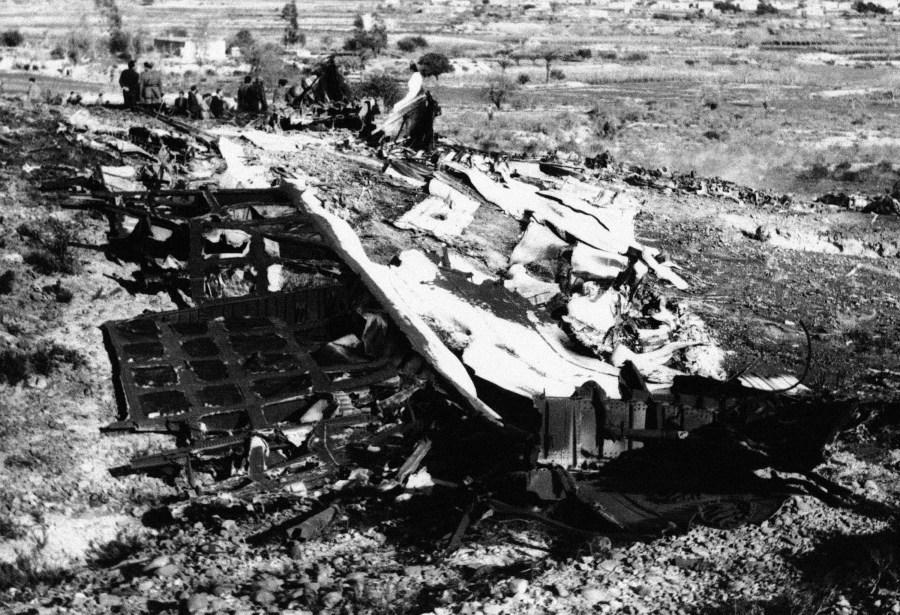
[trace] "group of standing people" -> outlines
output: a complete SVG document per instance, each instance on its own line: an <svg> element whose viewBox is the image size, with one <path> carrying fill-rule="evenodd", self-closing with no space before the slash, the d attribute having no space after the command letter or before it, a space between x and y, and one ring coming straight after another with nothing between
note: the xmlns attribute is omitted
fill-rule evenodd
<svg viewBox="0 0 900 615"><path fill-rule="evenodd" d="M144 71L139 73L136 69L136 62L132 59L120 74L119 83L122 89L125 108L132 108L138 105L161 105L163 101L162 73L149 61L143 63ZM173 109L174 114L188 116L198 120L210 117L221 118L225 113L227 106L221 89L217 89L215 93L207 93L200 95L196 85L191 87L187 93L181 91L175 101ZM237 93L237 111L245 113L266 113L269 106L263 81L258 76L255 80L250 76L246 76Z"/></svg>
<svg viewBox="0 0 900 615"><path fill-rule="evenodd" d="M122 71L118 82L122 88L124 103L127 108L132 108L139 104L158 105L162 103L163 92L161 72L155 68L153 62L143 62L144 70L141 74L135 69L136 61L130 60L126 69Z"/></svg>

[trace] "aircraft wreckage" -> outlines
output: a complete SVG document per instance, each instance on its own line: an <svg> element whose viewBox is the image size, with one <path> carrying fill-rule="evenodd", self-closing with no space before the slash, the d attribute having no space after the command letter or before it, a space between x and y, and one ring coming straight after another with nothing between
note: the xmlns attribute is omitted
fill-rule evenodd
<svg viewBox="0 0 900 615"><path fill-rule="evenodd" d="M358 479L388 490L450 489L470 504L454 540L458 544L474 506L538 518L556 527L586 531L653 533L698 522L724 527L767 519L793 491L833 495L833 488L805 476L819 460L821 448L851 409L841 404L824 405L781 393L803 389L796 378L765 379L747 375L731 381L681 373L668 366L673 356L691 352L708 341L696 334L696 319L655 290L662 284L684 291L688 282L659 250L639 243L634 232L635 203L629 195L594 181L588 167L554 160L515 160L444 143L429 156L397 148L381 163L384 180L403 187L419 201L390 222L440 242L443 251L403 250L388 265L371 261L356 231L304 181L282 181L278 187L124 190L119 169L98 168L90 196L77 197L77 205L105 212L110 224L109 251L141 264L141 284L171 288L192 306L104 324L122 414L106 430L163 432L175 436L176 448L134 458L114 474L142 472L163 476L214 474L215 488L249 495L278 489L303 495ZM505 263L489 272L458 249L478 216L504 217L522 229ZM206 134L192 145L209 156L221 153L233 177L260 171L241 159L242 146L226 136L213 143ZM247 139L258 153L282 136L254 132Z"/></svg>

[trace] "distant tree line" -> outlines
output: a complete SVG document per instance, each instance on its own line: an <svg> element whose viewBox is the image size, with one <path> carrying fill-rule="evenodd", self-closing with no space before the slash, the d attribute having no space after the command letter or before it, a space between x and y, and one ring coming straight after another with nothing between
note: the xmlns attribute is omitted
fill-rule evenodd
<svg viewBox="0 0 900 615"><path fill-rule="evenodd" d="M727 0L722 1L717 1L713 3L713 8L723 13L741 13L741 8L736 4Z"/></svg>

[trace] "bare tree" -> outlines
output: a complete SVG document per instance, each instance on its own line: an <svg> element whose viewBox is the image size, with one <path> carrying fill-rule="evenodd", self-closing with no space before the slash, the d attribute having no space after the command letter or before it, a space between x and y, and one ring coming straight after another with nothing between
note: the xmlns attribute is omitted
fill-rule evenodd
<svg viewBox="0 0 900 615"><path fill-rule="evenodd" d="M513 61L508 53L503 53L497 57L497 62L500 69L502 73L505 73L507 68L512 65Z"/></svg>
<svg viewBox="0 0 900 615"><path fill-rule="evenodd" d="M561 55L560 51L555 48L546 48L540 51L540 57L545 61L545 82L549 83L551 68L552 65Z"/></svg>
<svg viewBox="0 0 900 615"><path fill-rule="evenodd" d="M518 84L503 73L494 73L488 79L483 94L499 111L504 101L518 88Z"/></svg>

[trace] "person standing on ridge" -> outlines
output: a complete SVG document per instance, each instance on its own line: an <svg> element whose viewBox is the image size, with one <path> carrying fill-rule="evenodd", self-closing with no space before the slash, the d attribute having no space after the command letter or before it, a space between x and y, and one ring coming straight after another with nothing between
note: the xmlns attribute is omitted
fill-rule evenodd
<svg viewBox="0 0 900 615"><path fill-rule="evenodd" d="M160 71L155 69L153 62L144 62L145 71L140 75L140 81L141 103L152 105L161 105L163 96L162 79L162 75Z"/></svg>
<svg viewBox="0 0 900 615"><path fill-rule="evenodd" d="M36 105L42 103L43 93L42 89L38 86L34 77L29 77L29 83L26 92L26 102Z"/></svg>
<svg viewBox="0 0 900 615"><path fill-rule="evenodd" d="M135 61L131 59L128 63L127 68L122 71L119 78L119 84L122 88L124 104L126 108L133 108L139 101L141 80L140 75L135 69Z"/></svg>
<svg viewBox="0 0 900 615"><path fill-rule="evenodd" d="M225 110L225 105L221 89L219 87L215 92L210 99L209 104L210 113L217 119L223 117Z"/></svg>
<svg viewBox="0 0 900 615"><path fill-rule="evenodd" d="M250 99L254 97L251 75L245 76L243 84L238 88L237 97L237 110L240 112L249 112L254 102Z"/></svg>
<svg viewBox="0 0 900 615"><path fill-rule="evenodd" d="M201 104L201 99L198 93L198 89L196 85L192 85L189 90L187 101L187 111L189 116L193 119L205 119L204 105Z"/></svg>

